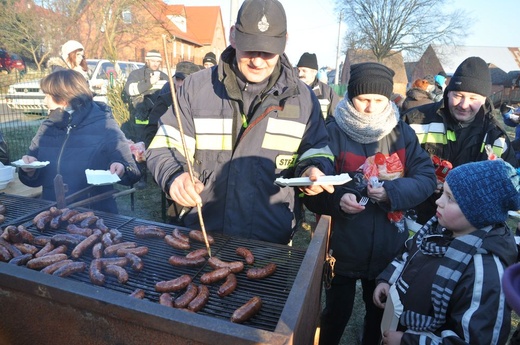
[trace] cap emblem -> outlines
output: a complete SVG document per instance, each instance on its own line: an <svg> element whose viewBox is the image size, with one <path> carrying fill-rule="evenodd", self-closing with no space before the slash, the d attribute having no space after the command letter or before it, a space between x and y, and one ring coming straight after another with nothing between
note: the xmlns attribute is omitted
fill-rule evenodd
<svg viewBox="0 0 520 345"><path fill-rule="evenodd" d="M268 30L270 24L267 21L267 19L265 15L263 15L261 19L262 20L258 22L258 27L259 31L264 32Z"/></svg>

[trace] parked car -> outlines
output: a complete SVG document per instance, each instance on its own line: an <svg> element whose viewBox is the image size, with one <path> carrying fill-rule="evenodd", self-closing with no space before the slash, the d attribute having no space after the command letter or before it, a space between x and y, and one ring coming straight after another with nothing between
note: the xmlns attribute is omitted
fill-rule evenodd
<svg viewBox="0 0 520 345"><path fill-rule="evenodd" d="M26 73L26 66L25 62L21 56L16 54L10 54L11 62L10 60L10 65L11 71L14 69L19 70L17 71L23 74Z"/></svg>
<svg viewBox="0 0 520 345"><path fill-rule="evenodd" d="M10 73L11 69L11 59L10 55L6 50L0 49L0 72L5 71L8 73Z"/></svg>
<svg viewBox="0 0 520 345"><path fill-rule="evenodd" d="M89 84L91 89L95 95L94 100L107 103L107 92L110 82L125 82L130 72L143 66L145 63L128 61L117 61L115 66L110 60L100 59L87 59L87 63L89 71ZM47 111L44 101L45 96L40 88L40 79L28 81L10 85L6 97L6 103L9 108L17 110L21 110L25 113L32 114L45 115Z"/></svg>

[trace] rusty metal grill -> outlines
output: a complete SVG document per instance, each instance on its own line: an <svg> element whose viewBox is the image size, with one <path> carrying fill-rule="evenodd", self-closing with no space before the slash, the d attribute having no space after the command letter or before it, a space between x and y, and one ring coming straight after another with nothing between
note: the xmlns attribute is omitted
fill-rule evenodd
<svg viewBox="0 0 520 345"><path fill-rule="evenodd" d="M238 261L242 258L235 254L235 249L240 246L244 246L251 250L255 256L255 262L254 267L261 267L273 261L277 266L275 275L259 280L251 280L246 277L247 264L242 272L237 274L237 289L231 294L221 299L217 294L221 281L208 286L210 291L210 299L204 308L197 313L204 315L229 320L234 311L254 296L261 296L264 305L257 316L244 323L252 327L271 331L275 328L305 254L304 250L265 242L232 238L217 234L212 234L216 242L212 247L212 254L224 261ZM155 291L155 284L160 281L173 279L185 274L189 274L198 286L200 274L214 270L207 264L199 268L181 267L172 266L167 259L174 254L183 256L194 249L205 248L204 244L191 240L191 250L181 250L170 247L163 239L144 239L136 238L133 231L134 227L138 225L155 225L160 227L170 234L175 227L170 225L146 221L118 215L96 212L109 228L116 228L123 233L123 240L136 242L140 246L145 246L149 247L149 253L142 257L144 264L144 268L140 273L128 268L129 279L126 284L119 283L115 277L107 275L106 283L102 288L129 294L137 288L144 289L146 299L158 303L160 294ZM88 270L81 273L75 274L65 278L91 284ZM66 224L55 230L47 230L44 234L50 235L60 233L67 233ZM82 255L77 261L83 261L89 264L92 258L91 250ZM26 222L26 228L34 234L41 234L31 222ZM174 298L181 295L184 291L171 294ZM183 231L189 231L189 229L178 227ZM73 248L69 248L69 255Z"/></svg>
<svg viewBox="0 0 520 345"><path fill-rule="evenodd" d="M32 215L33 216L55 204L55 202L39 199L0 193L0 203L6 207L5 220L2 226L13 224L18 225L24 221Z"/></svg>

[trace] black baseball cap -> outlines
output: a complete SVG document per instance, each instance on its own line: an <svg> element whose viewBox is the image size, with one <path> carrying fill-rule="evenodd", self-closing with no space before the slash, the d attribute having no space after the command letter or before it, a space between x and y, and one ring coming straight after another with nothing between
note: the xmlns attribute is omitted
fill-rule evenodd
<svg viewBox="0 0 520 345"><path fill-rule="evenodd" d="M245 0L239 10L235 26L235 44L237 49L243 51L255 51L271 53L280 55L284 53L286 44L287 26L287 21L285 11L281 3L276 0Z"/></svg>

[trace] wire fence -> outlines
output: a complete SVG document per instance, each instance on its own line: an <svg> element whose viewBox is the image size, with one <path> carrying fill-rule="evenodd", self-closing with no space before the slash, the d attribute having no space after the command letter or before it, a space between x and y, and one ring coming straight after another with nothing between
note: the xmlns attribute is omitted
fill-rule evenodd
<svg viewBox="0 0 520 345"><path fill-rule="evenodd" d="M28 81L41 79L45 74L32 72L29 74L20 74L16 72L0 74L0 130L9 148L9 157L11 162L19 159L26 153L33 138L43 118L44 112L40 109L27 110L27 111L13 109L8 106L6 99L8 95L9 86L14 84Z"/></svg>

